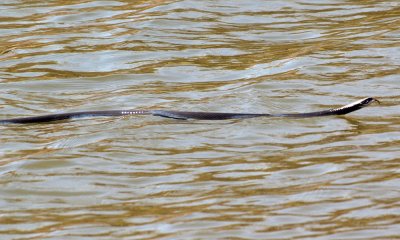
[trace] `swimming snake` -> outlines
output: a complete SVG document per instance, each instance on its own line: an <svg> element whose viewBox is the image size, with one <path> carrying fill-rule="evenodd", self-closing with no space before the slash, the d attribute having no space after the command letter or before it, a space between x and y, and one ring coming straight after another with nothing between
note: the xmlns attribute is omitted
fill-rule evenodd
<svg viewBox="0 0 400 240"><path fill-rule="evenodd" d="M275 114L261 113L237 113L215 112L194 112L162 110L117 110L95 111L84 111L78 112L60 113L29 117L24 117L0 120L0 124L21 124L44 123L86 117L109 117L114 116L137 115L150 115L176 119L218 120L235 119L240 119L260 117L278 117L301 118L316 117L336 115L343 115L358 110L367 106L373 102L379 102L376 98L368 97L338 108L334 108L326 110L320 111L301 113L279 113Z"/></svg>

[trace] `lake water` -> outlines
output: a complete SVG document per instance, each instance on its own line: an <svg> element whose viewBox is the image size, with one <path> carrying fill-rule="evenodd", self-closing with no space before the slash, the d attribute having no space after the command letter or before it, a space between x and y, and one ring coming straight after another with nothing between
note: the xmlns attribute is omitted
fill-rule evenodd
<svg viewBox="0 0 400 240"><path fill-rule="evenodd" d="M28 1L8 0L0 2L0 119L72 111L120 109L171 109L188 111L267 112L271 113L316 111L339 106L367 97L376 97L382 102L345 116L299 119L258 119L215 121L181 121L150 116L80 119L52 124L0 125L0 239L392 239L400 237L400 78L400 1L386 1L302 1L196 1L192 0L116 1Z"/></svg>

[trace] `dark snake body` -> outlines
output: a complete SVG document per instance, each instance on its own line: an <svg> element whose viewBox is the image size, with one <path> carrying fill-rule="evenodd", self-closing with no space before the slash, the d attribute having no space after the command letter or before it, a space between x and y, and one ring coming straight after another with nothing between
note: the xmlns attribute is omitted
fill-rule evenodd
<svg viewBox="0 0 400 240"><path fill-rule="evenodd" d="M325 116L336 115L343 115L360 109L375 101L379 102L377 99L369 97L349 104L342 107L327 110L303 113L284 113L278 114L256 113L235 113L213 112L193 112L179 111L157 110L120 110L98 111L88 111L53 114L30 117L26 117L9 119L0 120L0 124L19 124L42 123L87 117L101 117L133 115L150 115L176 119L182 119L215 120L238 119L261 117L282 117L301 118Z"/></svg>

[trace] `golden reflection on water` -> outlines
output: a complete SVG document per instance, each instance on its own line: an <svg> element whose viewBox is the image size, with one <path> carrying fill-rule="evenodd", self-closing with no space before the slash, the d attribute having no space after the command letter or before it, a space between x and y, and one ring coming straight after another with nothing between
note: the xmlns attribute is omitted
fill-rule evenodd
<svg viewBox="0 0 400 240"><path fill-rule="evenodd" d="M206 121L180 121L139 116L110 119L85 119L49 124L0 126L0 205L0 233L3 239L117 238L136 239L311 239L392 239L398 237L399 201L399 88L399 4L395 1L339 1L326 4L307 1L189 1L53 1L49 4L38 1L0 3L0 105L2 118L91 109L172 109L214 111L275 112L303 112L329 108L369 96L376 97L383 102L347 116L307 119L256 119L214 122Z"/></svg>

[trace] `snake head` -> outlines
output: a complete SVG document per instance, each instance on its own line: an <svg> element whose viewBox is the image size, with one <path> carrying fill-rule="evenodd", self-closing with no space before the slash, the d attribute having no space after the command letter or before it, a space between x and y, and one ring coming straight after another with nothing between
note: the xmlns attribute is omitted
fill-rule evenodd
<svg viewBox="0 0 400 240"><path fill-rule="evenodd" d="M370 104L374 102L378 102L376 103L381 104L381 102L375 98L371 97L369 97L364 99L359 103L364 106L365 106Z"/></svg>

